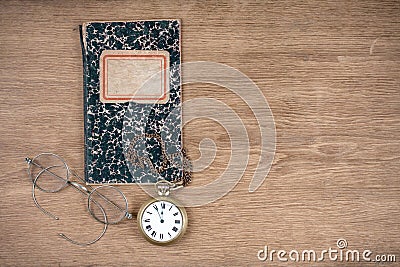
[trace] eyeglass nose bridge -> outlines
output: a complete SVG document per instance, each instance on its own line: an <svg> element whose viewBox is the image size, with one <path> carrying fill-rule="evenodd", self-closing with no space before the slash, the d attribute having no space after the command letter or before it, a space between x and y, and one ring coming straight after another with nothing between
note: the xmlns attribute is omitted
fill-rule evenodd
<svg viewBox="0 0 400 267"><path fill-rule="evenodd" d="M91 191L84 186L78 183L72 181L68 181L68 183L80 190L83 191L83 192L89 194L87 195L91 194Z"/></svg>

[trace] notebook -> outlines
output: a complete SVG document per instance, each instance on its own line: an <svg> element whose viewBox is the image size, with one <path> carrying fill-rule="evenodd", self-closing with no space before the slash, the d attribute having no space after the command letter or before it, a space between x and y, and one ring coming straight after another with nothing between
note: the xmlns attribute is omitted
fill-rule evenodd
<svg viewBox="0 0 400 267"><path fill-rule="evenodd" d="M83 59L84 131L85 157L85 179L89 184L104 183L153 183L160 179L175 181L184 176L180 154L182 150L181 131L181 80L180 65L181 59L180 20L155 20L149 21L115 22L86 22L80 27ZM143 89L143 84L153 77L157 82Z"/></svg>

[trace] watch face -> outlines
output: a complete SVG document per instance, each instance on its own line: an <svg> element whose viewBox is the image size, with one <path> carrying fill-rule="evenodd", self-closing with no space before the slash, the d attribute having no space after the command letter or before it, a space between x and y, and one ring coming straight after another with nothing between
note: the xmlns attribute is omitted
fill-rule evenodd
<svg viewBox="0 0 400 267"><path fill-rule="evenodd" d="M139 213L138 219L139 226L146 239L155 244L166 244L170 243L183 235L187 224L187 219L185 210L181 207L179 207L171 200L162 200L164 199L157 200L155 199L143 205Z"/></svg>

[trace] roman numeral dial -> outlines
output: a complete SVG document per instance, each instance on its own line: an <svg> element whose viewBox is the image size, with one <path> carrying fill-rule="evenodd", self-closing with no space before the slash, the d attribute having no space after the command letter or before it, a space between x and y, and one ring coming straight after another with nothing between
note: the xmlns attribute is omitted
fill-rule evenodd
<svg viewBox="0 0 400 267"><path fill-rule="evenodd" d="M145 238L152 243L157 244L167 244L181 237L186 229L187 221L187 216L183 207L179 207L171 199L162 199L158 200L154 199L142 205L138 215L138 221L140 229Z"/></svg>

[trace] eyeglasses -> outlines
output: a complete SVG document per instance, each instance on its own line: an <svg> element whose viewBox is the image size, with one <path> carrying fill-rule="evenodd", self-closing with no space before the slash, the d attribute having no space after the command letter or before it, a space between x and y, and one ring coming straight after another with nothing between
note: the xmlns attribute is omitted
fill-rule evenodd
<svg viewBox="0 0 400 267"><path fill-rule="evenodd" d="M36 188L43 192L52 193L57 193L68 186L72 187L87 197L87 208L90 215L99 222L104 224L103 229L99 236L90 242L79 242L72 239L62 233L58 233L60 237L76 245L85 246L93 244L103 237L107 229L108 225L117 223L125 218L132 219L132 214L128 213L128 202L124 194L120 190L115 187L107 185L99 186L95 188L89 185L81 185L86 182L76 172L69 168L64 159L53 153L42 153L33 158L26 158L28 165L28 173L33 183L32 190L32 197L35 204L43 213L56 220L59 220L59 218L45 209L38 203L35 192ZM73 179L82 183L71 180Z"/></svg>

